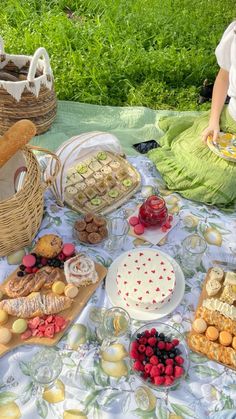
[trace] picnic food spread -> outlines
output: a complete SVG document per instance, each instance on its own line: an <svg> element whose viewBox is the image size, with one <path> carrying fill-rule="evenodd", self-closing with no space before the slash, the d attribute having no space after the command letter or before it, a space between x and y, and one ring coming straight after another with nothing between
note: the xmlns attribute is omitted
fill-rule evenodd
<svg viewBox="0 0 236 419"><path fill-rule="evenodd" d="M229 271L224 273L223 269L217 267L209 270L207 274L202 292L196 312L195 319L192 325L192 330L188 337L188 342L191 349L204 354L209 358L236 369L236 354L235 350L236 346L236 308L234 304L236 300L236 273Z"/></svg>
<svg viewBox="0 0 236 419"><path fill-rule="evenodd" d="M152 311L157 310L170 300L174 291L176 280L173 268L170 262L160 254L154 250L148 249L149 250L136 251L127 254L127 255L122 261L117 271L116 281L118 289L118 293L122 299L126 302L126 306L129 307L141 310L148 310Z"/></svg>

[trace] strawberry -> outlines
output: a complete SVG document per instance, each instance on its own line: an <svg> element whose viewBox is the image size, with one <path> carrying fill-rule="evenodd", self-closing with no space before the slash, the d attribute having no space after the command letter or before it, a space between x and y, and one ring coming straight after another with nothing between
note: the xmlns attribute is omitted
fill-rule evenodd
<svg viewBox="0 0 236 419"><path fill-rule="evenodd" d="M159 341L157 345L160 350L166 349L165 348L165 342L161 341Z"/></svg>
<svg viewBox="0 0 236 419"><path fill-rule="evenodd" d="M171 343L175 346L178 346L179 344L179 340L177 339L173 339Z"/></svg>
<svg viewBox="0 0 236 419"><path fill-rule="evenodd" d="M151 356L150 361L150 363L154 365L158 365L159 361L156 355L152 355L154 356Z"/></svg>
<svg viewBox="0 0 236 419"><path fill-rule="evenodd" d="M155 375L154 380L155 385L160 385L164 384L165 378L164 376L156 376Z"/></svg>
<svg viewBox="0 0 236 419"><path fill-rule="evenodd" d="M179 378L182 374L183 376L184 370L183 368L179 366L175 366L174 370L174 374L175 378Z"/></svg>
<svg viewBox="0 0 236 419"><path fill-rule="evenodd" d="M171 376L173 373L173 366L171 365L167 365L165 369L165 373L167 376Z"/></svg>
<svg viewBox="0 0 236 419"><path fill-rule="evenodd" d="M180 365L182 365L184 363L184 359L180 356L177 356L174 358L176 363Z"/></svg>

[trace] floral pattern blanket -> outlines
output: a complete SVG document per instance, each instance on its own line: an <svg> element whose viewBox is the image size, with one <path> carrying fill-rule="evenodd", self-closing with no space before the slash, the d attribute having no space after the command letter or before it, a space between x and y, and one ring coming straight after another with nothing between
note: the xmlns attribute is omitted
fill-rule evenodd
<svg viewBox="0 0 236 419"><path fill-rule="evenodd" d="M129 359L118 356L115 366L104 363L101 357L96 332L102 313L110 304L102 284L97 289L76 321L79 333L78 350L68 350L68 331L56 347L62 356L63 369L53 389L41 391L29 376L29 361L41 347L25 345L3 356L0 360L0 418L48 419L99 418L105 419L126 418L152 418L165 419L214 417L215 412L225 409L236 409L236 374L231 370L190 351L190 367L187 377L177 388L164 392L151 389L136 378L129 369ZM178 214L180 221L159 244L162 250L179 260L182 240L188 235L195 232L205 238L208 246L200 267L195 271L185 276L186 282L185 295L180 305L170 314L161 320L175 327L184 334L189 331L205 274L214 259L226 260L232 263L236 258L236 214L228 214L207 206L185 200L176 194L168 194L162 181L151 162L145 157L133 157L129 160L142 174L142 189L125 205L109 216L120 215L126 217L134 212L134 208L144 199L142 195L149 186L161 192L165 197L169 212L173 214ZM72 241L72 227L77 214L66 207L59 208L49 191L45 198L45 209L44 218L38 234L53 233L58 234L66 241ZM76 243L77 250L84 250L96 261L109 267L113 259L102 247L89 247ZM0 280L1 282L17 267L8 263L8 258L0 258ZM141 246L153 246L148 243L128 235L125 250ZM138 321L132 321L132 330L136 330L142 323ZM129 343L127 338L120 343L127 349Z"/></svg>

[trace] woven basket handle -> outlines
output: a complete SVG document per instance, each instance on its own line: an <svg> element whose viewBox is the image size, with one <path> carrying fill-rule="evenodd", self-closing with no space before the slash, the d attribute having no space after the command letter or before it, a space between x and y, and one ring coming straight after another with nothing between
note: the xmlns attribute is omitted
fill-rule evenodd
<svg viewBox="0 0 236 419"><path fill-rule="evenodd" d="M54 173L45 180L42 186L45 190L51 186L54 183L55 179L59 172L61 167L61 163L59 157L54 153L47 149L42 148L37 146L29 145L26 146L32 150L39 151L51 156L55 161L55 164Z"/></svg>
<svg viewBox="0 0 236 419"><path fill-rule="evenodd" d="M34 80L39 58L44 56L44 60L43 75L44 73L47 77L48 81L51 81L51 77L52 73L50 64L50 60L47 52L45 48L41 47L37 49L34 54L31 61L28 73L27 80L32 83Z"/></svg>

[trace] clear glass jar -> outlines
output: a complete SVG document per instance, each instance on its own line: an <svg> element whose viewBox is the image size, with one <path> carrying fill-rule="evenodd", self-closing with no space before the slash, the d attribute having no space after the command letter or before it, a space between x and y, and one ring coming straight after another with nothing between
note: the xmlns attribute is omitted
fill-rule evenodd
<svg viewBox="0 0 236 419"><path fill-rule="evenodd" d="M157 226L161 227L167 220L168 216L168 212L164 199L161 197L156 195L152 195L143 203L139 210L139 217L140 223L147 227L153 226Z"/></svg>

